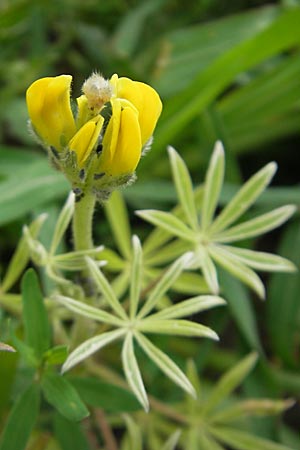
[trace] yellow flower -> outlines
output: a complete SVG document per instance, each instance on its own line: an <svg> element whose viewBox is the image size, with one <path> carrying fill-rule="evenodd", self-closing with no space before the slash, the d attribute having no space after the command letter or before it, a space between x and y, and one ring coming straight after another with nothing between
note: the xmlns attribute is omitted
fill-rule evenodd
<svg viewBox="0 0 300 450"><path fill-rule="evenodd" d="M43 78L36 81L28 88L26 97L30 119L34 130L38 136L47 146L54 147L57 152L62 153L72 151L76 153L78 166L80 169L85 166L89 157L94 158L94 163L88 166L91 170L95 170L109 176L116 177L133 173L140 159L143 147L151 137L162 109L161 101L155 90L146 84L115 75L110 80L106 80L95 72L83 85L82 90L83 94L77 99L77 116L73 115L70 103L70 96L72 77L68 75ZM104 108L111 104L111 117L107 120L102 115ZM63 164L70 164L70 158L60 158L60 167L69 173L68 166L64 168ZM102 152L95 152L100 139L102 143Z"/></svg>
<svg viewBox="0 0 300 450"><path fill-rule="evenodd" d="M39 79L32 84L28 89L26 94L26 98L30 119L35 131L41 140L45 142L47 145L55 147L59 152L65 146L74 135L76 131L75 123L70 104L70 89L72 78L69 74L55 77L50 77Z"/></svg>

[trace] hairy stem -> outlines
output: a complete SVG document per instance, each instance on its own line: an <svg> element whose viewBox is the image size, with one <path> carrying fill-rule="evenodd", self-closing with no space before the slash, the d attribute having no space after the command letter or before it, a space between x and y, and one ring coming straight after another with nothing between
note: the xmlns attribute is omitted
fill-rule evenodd
<svg viewBox="0 0 300 450"><path fill-rule="evenodd" d="M96 199L95 195L91 193L86 193L80 200L75 203L75 208L73 220L73 230L74 248L76 251L81 250L85 250L93 248L92 229L93 216L95 207Z"/></svg>

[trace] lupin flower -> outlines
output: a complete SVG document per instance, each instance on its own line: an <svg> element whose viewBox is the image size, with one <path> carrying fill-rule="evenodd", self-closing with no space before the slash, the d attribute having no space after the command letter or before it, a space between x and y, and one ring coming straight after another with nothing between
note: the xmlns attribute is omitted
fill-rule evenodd
<svg viewBox="0 0 300 450"><path fill-rule="evenodd" d="M77 114L73 114L70 101L70 97L72 77L68 75L43 78L34 82L27 90L27 104L32 127L34 132L47 149L56 166L65 173L75 187L90 187L97 190L128 181L136 169L143 150L151 138L162 108L161 100L155 90L146 84L115 75L110 80L106 80L95 72L84 83L82 89L83 94L77 99Z"/></svg>

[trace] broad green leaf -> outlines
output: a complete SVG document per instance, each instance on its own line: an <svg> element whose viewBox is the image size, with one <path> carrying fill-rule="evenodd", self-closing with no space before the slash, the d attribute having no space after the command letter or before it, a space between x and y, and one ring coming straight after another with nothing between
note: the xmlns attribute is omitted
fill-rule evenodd
<svg viewBox="0 0 300 450"><path fill-rule="evenodd" d="M218 202L223 183L224 175L224 150L221 142L219 140L215 145L215 146L207 172L205 180L204 189L204 193L203 206L201 212L201 226L204 231L208 229L212 221Z"/></svg>
<svg viewBox="0 0 300 450"><path fill-rule="evenodd" d="M265 189L270 182L275 172L277 167L276 163L272 162L264 167L250 178L241 188L235 196L219 215L215 220L210 228L210 234L215 235L229 226L234 222L254 203L256 199Z"/></svg>
<svg viewBox="0 0 300 450"><path fill-rule="evenodd" d="M99 268L96 262L88 257L86 259L88 267L96 285L102 293L105 298L110 306L116 313L121 318L126 320L127 316L124 310L114 292L110 284Z"/></svg>
<svg viewBox="0 0 300 450"><path fill-rule="evenodd" d="M43 353L50 347L51 336L47 313L37 275L33 269L29 269L25 274L22 280L23 317L25 330L25 342L34 349L38 357L42 357Z"/></svg>
<svg viewBox="0 0 300 450"><path fill-rule="evenodd" d="M222 298L217 296L209 295L202 295L183 301L169 307L163 309L155 314L151 315L151 320L154 319L177 319L177 318L189 316L214 307L226 304L226 301Z"/></svg>
<svg viewBox="0 0 300 450"><path fill-rule="evenodd" d="M214 240L218 242L223 243L232 242L254 237L268 232L280 226L285 222L295 213L296 209L295 205L287 205L282 207L281 207L235 226L214 236Z"/></svg>
<svg viewBox="0 0 300 450"><path fill-rule="evenodd" d="M69 420L76 421L81 420L89 415L89 411L85 406L74 387L61 375L49 371L44 373L41 384L43 392L47 401L62 415Z"/></svg>
<svg viewBox="0 0 300 450"><path fill-rule="evenodd" d="M144 336L141 333L137 332L135 336L139 344L144 351L147 355L162 371L169 378L176 384L182 388L185 391L194 397L196 397L196 393L194 388L186 376L179 367L175 364L171 358L154 345Z"/></svg>
<svg viewBox="0 0 300 450"><path fill-rule="evenodd" d="M50 349L44 354L44 358L47 364L50 365L54 365L63 364L66 359L68 355L68 346L64 345L58 345Z"/></svg>
<svg viewBox="0 0 300 450"><path fill-rule="evenodd" d="M140 241L137 236L133 236L132 242L133 250L133 257L131 273L130 288L130 314L131 320L136 314L141 290L142 282L143 271L142 250Z"/></svg>
<svg viewBox="0 0 300 450"><path fill-rule="evenodd" d="M71 192L68 197L64 206L62 209L57 221L54 232L51 244L50 251L50 255L54 255L61 240L69 225L73 215L74 209L75 197L75 193Z"/></svg>
<svg viewBox="0 0 300 450"><path fill-rule="evenodd" d="M250 250L248 249L230 246L226 246L225 249L227 248L230 253L234 254L243 263L257 270L268 271L295 272L297 269L295 265L287 259L277 255L263 252Z"/></svg>
<svg viewBox="0 0 300 450"><path fill-rule="evenodd" d="M147 413L149 409L149 403L147 395L142 378L134 352L133 337L131 333L127 333L126 337L124 341L122 352L122 360L124 371L128 384L132 390L138 400L143 407Z"/></svg>
<svg viewBox="0 0 300 450"><path fill-rule="evenodd" d="M22 173L18 172L17 179L9 179L1 183L0 214L0 224L4 224L23 216L33 210L33 208L37 207L48 201L59 198L67 194L70 188L68 183L62 174L53 170L50 166L46 158L40 161L34 162L23 169Z"/></svg>
<svg viewBox="0 0 300 450"><path fill-rule="evenodd" d="M244 264L234 255L230 253L230 251L226 250L222 247L217 245L210 245L209 250L210 256L221 266L235 277L239 279L248 286L255 291L260 298L265 299L265 289L263 284L261 280L252 269L249 268Z"/></svg>
<svg viewBox="0 0 300 450"><path fill-rule="evenodd" d="M142 318L150 312L173 284L185 268L189 262L191 258L191 253L186 253L176 260L161 277L151 291L146 301L141 309L138 314L138 318Z"/></svg>
<svg viewBox="0 0 300 450"><path fill-rule="evenodd" d="M169 146L168 149L172 170L174 182L175 184L178 197L180 204L183 210L187 221L193 230L197 231L198 225L198 220L196 206L194 198L193 187L189 172L187 167L183 159L179 155L174 148Z"/></svg>
<svg viewBox="0 0 300 450"><path fill-rule="evenodd" d="M179 440L181 434L181 430L176 430L169 438L162 448L162 450L176 450L176 446Z"/></svg>
<svg viewBox="0 0 300 450"><path fill-rule="evenodd" d="M24 392L23 392L14 405L9 416L2 435L0 443L0 450L25 450L32 430L36 422L39 413L40 401L40 394L39 385L33 384Z"/></svg>
<svg viewBox="0 0 300 450"><path fill-rule="evenodd" d="M167 212L155 210L141 210L136 212L136 214L143 219L158 227L160 227L168 232L172 235L194 243L196 238L195 234L192 230L173 214Z"/></svg>
<svg viewBox="0 0 300 450"><path fill-rule="evenodd" d="M290 447L261 438L246 432L227 427L220 427L216 428L210 428L211 433L219 440L221 440L225 445L229 445L231 447L235 450L291 450Z"/></svg>
<svg viewBox="0 0 300 450"><path fill-rule="evenodd" d="M1 285L1 291L4 292L8 291L18 279L22 273L26 266L29 260L29 253L27 244L24 236L22 236L12 257L10 261ZM29 226L29 232L33 238L37 238L40 230L47 216L46 214L42 214L34 220Z"/></svg>
<svg viewBox="0 0 300 450"><path fill-rule="evenodd" d="M269 293L266 305L267 310L266 319L266 324L270 340L271 347L274 353L290 367L298 367L297 352L297 337L299 328L299 324L298 320L300 308L299 298L300 286L300 277L298 273L288 275L284 274L274 274L271 279L268 288ZM300 231L299 220L295 220L287 226L278 250L279 254L292 260L299 269L300 263ZM294 375L298 374L298 369Z"/></svg>
<svg viewBox="0 0 300 450"><path fill-rule="evenodd" d="M257 356L255 352L246 357L231 369L224 374L214 387L207 399L203 408L203 412L206 416L210 415L212 411L228 397L243 381L247 376L254 366L257 360Z"/></svg>
<svg viewBox="0 0 300 450"><path fill-rule="evenodd" d="M84 402L91 406L101 408L109 412L115 413L136 411L140 409L140 406L133 394L127 390L116 385L103 381L98 378L84 377L73 377L68 379L76 389Z"/></svg>
<svg viewBox="0 0 300 450"><path fill-rule="evenodd" d="M91 450L86 436L80 424L73 421L68 420L64 417L57 413L54 417L54 433L55 437L58 441L60 450Z"/></svg>
<svg viewBox="0 0 300 450"><path fill-rule="evenodd" d="M124 200L121 193L117 191L114 191L109 200L105 204L104 208L108 219L117 245L121 253L125 258L129 258L131 254L131 238L130 225L129 221L128 214Z"/></svg>
<svg viewBox="0 0 300 450"><path fill-rule="evenodd" d="M143 320L136 325L137 329L143 332L149 333L153 333L166 334L177 336L198 337L204 337L209 338L215 340L219 340L217 334L211 329L201 324L186 320L178 320L152 319L152 315L148 318Z"/></svg>
<svg viewBox="0 0 300 450"><path fill-rule="evenodd" d="M85 341L72 351L63 365L62 369L62 373L63 373L69 370L80 362L87 358L105 346L118 339L123 336L126 332L126 330L122 329L106 332L100 335L95 336Z"/></svg>
<svg viewBox="0 0 300 450"><path fill-rule="evenodd" d="M60 295L55 295L51 298L56 301L64 305L65 307L79 315L101 322L107 323L113 325L121 325L124 323L120 319L109 313L101 309L90 306L85 303L72 299L72 298Z"/></svg>

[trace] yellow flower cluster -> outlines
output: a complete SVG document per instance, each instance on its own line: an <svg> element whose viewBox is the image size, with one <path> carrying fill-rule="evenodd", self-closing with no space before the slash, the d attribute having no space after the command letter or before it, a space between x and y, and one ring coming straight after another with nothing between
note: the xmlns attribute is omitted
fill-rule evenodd
<svg viewBox="0 0 300 450"><path fill-rule="evenodd" d="M63 75L38 79L28 88L26 97L29 114L32 126L37 135L47 147L54 149L57 154L72 150L76 154L78 167L83 168L95 154L101 144L101 150L98 154L96 170L109 176L116 177L133 173L140 159L143 148L152 135L162 109L162 104L159 96L153 88L146 84L123 77L119 78L115 73L108 81L95 72L84 84L82 88L83 93L77 100L77 114L73 114L70 102L70 95L72 79L71 75ZM105 108L110 105L109 117L105 118Z"/></svg>

